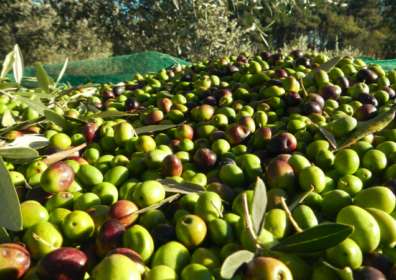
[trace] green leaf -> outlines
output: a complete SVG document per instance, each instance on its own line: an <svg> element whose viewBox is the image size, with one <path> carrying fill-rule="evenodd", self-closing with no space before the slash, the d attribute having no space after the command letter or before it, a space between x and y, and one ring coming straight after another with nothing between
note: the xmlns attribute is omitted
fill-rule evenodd
<svg viewBox="0 0 396 280"><path fill-rule="evenodd" d="M338 12L339 12L339 8L334 4L332 4L330 5L333 10L333 11Z"/></svg>
<svg viewBox="0 0 396 280"><path fill-rule="evenodd" d="M22 230L22 217L20 205L18 197L10 175L8 171L2 158L0 157L0 212L0 226L12 231L18 231Z"/></svg>
<svg viewBox="0 0 396 280"><path fill-rule="evenodd" d="M47 73L41 65L40 63L36 63L35 69L36 67L36 73L37 81L40 87L46 94L50 94L49 82Z"/></svg>
<svg viewBox="0 0 396 280"><path fill-rule="evenodd" d="M224 279L232 279L237 272L245 265L254 259L255 255L251 252L246 250L241 250L232 254L225 259L221 267L220 274Z"/></svg>
<svg viewBox="0 0 396 280"><path fill-rule="evenodd" d="M69 121L85 125L85 124L89 123L87 121L80 119L73 118L65 115L63 115L64 118Z"/></svg>
<svg viewBox="0 0 396 280"><path fill-rule="evenodd" d="M332 59L323 64L316 68L307 75L307 77L313 78L315 73L319 71L319 70L323 70L327 72L331 69L336 66L336 65L339 61L342 58L340 57L336 57Z"/></svg>
<svg viewBox="0 0 396 280"><path fill-rule="evenodd" d="M202 193L207 192L205 188L199 185L188 182L184 182L180 183L175 180L171 178L165 178L167 179L159 180L159 181L164 187L166 191L167 192L180 193L184 194L195 193Z"/></svg>
<svg viewBox="0 0 396 280"><path fill-rule="evenodd" d="M5 90L13 88L17 88L19 87L19 83L13 82L8 82L6 83L0 83L0 90Z"/></svg>
<svg viewBox="0 0 396 280"><path fill-rule="evenodd" d="M272 251L294 252L299 253L310 253L328 249L337 245L346 239L353 232L354 228L348 225L335 223L327 224L321 224L305 230L301 233L297 233L283 240L279 243L271 248Z"/></svg>
<svg viewBox="0 0 396 280"><path fill-rule="evenodd" d="M252 14L249 14L246 20L247 24L251 24L253 22L253 18L254 19Z"/></svg>
<svg viewBox="0 0 396 280"><path fill-rule="evenodd" d="M39 153L35 150L31 148L25 147L20 147L16 148L4 148L0 149L0 156L7 159L17 159L34 158L39 156Z"/></svg>
<svg viewBox="0 0 396 280"><path fill-rule="evenodd" d="M33 158L28 158L14 159L8 158L7 161L8 162L12 164L22 164L35 161L36 160L40 160L44 157L31 157Z"/></svg>
<svg viewBox="0 0 396 280"><path fill-rule="evenodd" d="M232 12L235 12L235 6L233 0L228 0L228 10Z"/></svg>
<svg viewBox="0 0 396 280"><path fill-rule="evenodd" d="M298 206L306 199L310 192L306 192L305 194L300 197L302 198L297 199L289 206L288 207L290 212L291 212Z"/></svg>
<svg viewBox="0 0 396 280"><path fill-rule="evenodd" d="M14 74L15 81L19 83L21 82L23 76L24 66L22 53L19 46L16 44L14 47L14 60L13 64Z"/></svg>
<svg viewBox="0 0 396 280"><path fill-rule="evenodd" d="M55 86L58 84L65 72L67 67L68 62L68 58L66 58L64 65L60 73L56 82Z"/></svg>
<svg viewBox="0 0 396 280"><path fill-rule="evenodd" d="M41 115L44 115L44 111L47 110L47 107L42 103L38 97L37 96L34 100L20 96L15 96L18 100L26 104L30 107L31 107L35 110Z"/></svg>
<svg viewBox="0 0 396 280"><path fill-rule="evenodd" d="M265 184L261 178L257 177L256 183L253 196L252 207L252 221L253 227L258 237L259 237L264 226L265 217L265 213L267 204L267 197Z"/></svg>
<svg viewBox="0 0 396 280"><path fill-rule="evenodd" d="M8 53L3 63L3 67L0 76L0 80L1 80L5 78L7 73L12 69L14 61L14 57L15 51L10 51L12 52Z"/></svg>
<svg viewBox="0 0 396 280"><path fill-rule="evenodd" d="M329 142L334 149L337 149L337 143L335 138L333 134L326 129L318 125L311 121L311 122L323 135Z"/></svg>
<svg viewBox="0 0 396 280"><path fill-rule="evenodd" d="M367 135L375 133L385 128L394 118L396 110L396 104L394 104L389 110L368 121L365 122L360 125L355 132L350 133L338 146L337 150L343 149L355 143Z"/></svg>
<svg viewBox="0 0 396 280"><path fill-rule="evenodd" d="M19 123L13 126L6 128L0 129L0 135L3 135L9 132L10 131L14 130L18 130L22 128L27 126L36 124L46 119L43 115L42 117L41 117L31 120Z"/></svg>
<svg viewBox="0 0 396 280"><path fill-rule="evenodd" d="M262 27L261 29L265 32L271 32L273 28L269 27Z"/></svg>
<svg viewBox="0 0 396 280"><path fill-rule="evenodd" d="M56 85L55 84L54 80L49 76L48 75L49 88L53 90L54 90Z"/></svg>
<svg viewBox="0 0 396 280"><path fill-rule="evenodd" d="M11 112L11 110L6 110L3 115L2 122L3 127L7 127L15 125L16 122L15 121L13 116Z"/></svg>
<svg viewBox="0 0 396 280"><path fill-rule="evenodd" d="M70 124L63 116L58 114L53 111L49 110L44 110L44 114L47 119L53 123L57 125L70 132L72 130L72 126Z"/></svg>
<svg viewBox="0 0 396 280"><path fill-rule="evenodd" d="M354 280L353 275L352 269L349 267L345 267L342 269L335 267L328 263L324 261L322 261L323 264L331 269L335 272L336 272L338 276L339 276L341 280Z"/></svg>
<svg viewBox="0 0 396 280"><path fill-rule="evenodd" d="M79 89L88 88L93 88L101 85L99 84L91 84L83 85L85 84L80 84L80 85L72 87L73 88L69 88L65 90L62 90L57 97L59 98L60 97L64 95L67 95L75 90Z"/></svg>
<svg viewBox="0 0 396 280"><path fill-rule="evenodd" d="M4 227L0 227L0 244L11 243L12 243L12 239L10 238L8 233Z"/></svg>
<svg viewBox="0 0 396 280"><path fill-rule="evenodd" d="M100 110L94 106L89 104L88 103L87 108L90 112L97 113L102 111Z"/></svg>
<svg viewBox="0 0 396 280"><path fill-rule="evenodd" d="M135 130L138 135L144 133L150 133L158 131L167 130L171 128L178 126L176 125L148 125L150 126L139 127L141 128L136 128Z"/></svg>
<svg viewBox="0 0 396 280"><path fill-rule="evenodd" d="M42 99L49 99L54 98L54 96L49 94L40 93L36 92L32 93L33 92L21 92L21 91L17 93L17 95L25 97L30 97L32 95L36 96Z"/></svg>
<svg viewBox="0 0 396 280"><path fill-rule="evenodd" d="M116 118L125 117L129 117L132 115L123 112L115 111L106 111L104 112L92 115L89 116L84 119L86 119L99 117L105 119L105 118L109 118L118 117Z"/></svg>
<svg viewBox="0 0 396 280"><path fill-rule="evenodd" d="M176 194L174 195L169 197L165 199L160 202L149 206L145 208L141 209L136 212L132 213L135 214L142 214L152 210L154 210L159 208L163 205L167 203L169 203L177 199L180 195L181 194Z"/></svg>

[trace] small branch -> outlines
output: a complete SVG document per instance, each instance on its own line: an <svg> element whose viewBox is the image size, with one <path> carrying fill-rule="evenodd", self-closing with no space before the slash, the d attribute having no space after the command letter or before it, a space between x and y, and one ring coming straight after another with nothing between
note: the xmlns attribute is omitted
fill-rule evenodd
<svg viewBox="0 0 396 280"><path fill-rule="evenodd" d="M46 241L41 237L35 233L33 231L32 235L34 239L47 246L52 249L56 249L55 247Z"/></svg>
<svg viewBox="0 0 396 280"><path fill-rule="evenodd" d="M246 193L243 193L242 195L242 199L244 214L245 219L246 223L246 227L249 231L251 236L255 241L256 245L255 243L257 249L265 251L269 253L272 257L276 258L276 255L268 248L265 245L261 244L258 240L259 238L254 231L253 226L251 222L250 217L248 206L247 197Z"/></svg>
<svg viewBox="0 0 396 280"><path fill-rule="evenodd" d="M218 213L220 218L223 218L223 214L221 212L219 208L218 210L218 208L214 203L212 200L211 203Z"/></svg>
<svg viewBox="0 0 396 280"><path fill-rule="evenodd" d="M76 152L79 151L87 146L87 144L85 143L71 149L67 150L51 155L41 161L47 165L50 165L57 162L62 160L72 155Z"/></svg>
<svg viewBox="0 0 396 280"><path fill-rule="evenodd" d="M283 197L281 197L281 200L282 206L288 217L292 224L298 233L303 231L299 226L292 216L292 215L287 205L286 204L286 199Z"/></svg>

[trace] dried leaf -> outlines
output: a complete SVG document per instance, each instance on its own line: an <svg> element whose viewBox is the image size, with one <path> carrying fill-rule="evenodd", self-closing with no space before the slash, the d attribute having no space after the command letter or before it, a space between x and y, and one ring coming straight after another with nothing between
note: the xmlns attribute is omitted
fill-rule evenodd
<svg viewBox="0 0 396 280"><path fill-rule="evenodd" d="M175 180L171 178L165 178L167 179L159 180L159 181L164 187L166 191L166 192L170 192L186 194L193 193L202 193L207 192L205 188L199 185L188 182L184 182L180 183Z"/></svg>
<svg viewBox="0 0 396 280"><path fill-rule="evenodd" d="M259 237L264 226L265 217L265 213L267 204L267 197L266 188L264 183L263 180L258 177L257 178L253 196L252 209L252 221L253 227L258 237Z"/></svg>
<svg viewBox="0 0 396 280"><path fill-rule="evenodd" d="M228 280L228 279L232 279L237 272L241 270L241 268L255 258L255 254L249 251L245 250L241 250L232 254L225 259L221 267L220 273L221 277Z"/></svg>
<svg viewBox="0 0 396 280"><path fill-rule="evenodd" d="M0 157L0 212L0 226L12 231L18 231L22 230L22 217L20 205L18 197L10 175L8 171L2 158Z"/></svg>
<svg viewBox="0 0 396 280"><path fill-rule="evenodd" d="M46 164L46 165L50 165L57 162L62 160L68 157L73 155L75 152L79 151L84 148L85 148L87 144L85 143L78 146L61 152L53 154L42 160L42 162Z"/></svg>

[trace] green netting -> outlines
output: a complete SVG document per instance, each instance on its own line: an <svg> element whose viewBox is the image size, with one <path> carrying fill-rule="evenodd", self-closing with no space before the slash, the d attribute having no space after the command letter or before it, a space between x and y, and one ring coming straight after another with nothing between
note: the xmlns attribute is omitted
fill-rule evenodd
<svg viewBox="0 0 396 280"><path fill-rule="evenodd" d="M359 59L363 60L366 64L370 63L379 64L383 69L388 71L396 69L396 59L388 60L376 60L372 58L366 57L356 57Z"/></svg>
<svg viewBox="0 0 396 280"><path fill-rule="evenodd" d="M133 79L135 74L148 74L152 72L156 73L161 69L165 69L171 67L177 63L189 65L190 63L169 55L156 52L148 52L138 54L99 59L93 60L68 63L67 69L62 78L61 82L65 83L69 82L73 86L87 83L88 78L94 83L98 83L102 84L107 83L117 83ZM60 72L62 71L63 63L43 66L48 75L56 81ZM35 67L29 67L24 69L24 76L29 77L36 77L36 72Z"/></svg>

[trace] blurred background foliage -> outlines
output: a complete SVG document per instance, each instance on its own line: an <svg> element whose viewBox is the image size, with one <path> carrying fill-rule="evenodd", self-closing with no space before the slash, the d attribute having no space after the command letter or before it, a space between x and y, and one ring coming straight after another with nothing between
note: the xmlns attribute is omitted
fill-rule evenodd
<svg viewBox="0 0 396 280"><path fill-rule="evenodd" d="M25 65L30 66L37 62L44 64L61 63L68 57L70 61L78 61L139 53L147 51L156 51L172 55L192 62L205 60L246 51L253 52L258 50L279 51L289 51L297 47L305 51L324 53L331 55L342 54L363 55L380 59L396 58L396 0L342 0L338 1L322 0L127 0L108 1L103 0L0 0L1 13L0 20L0 62L16 43L20 46L24 55Z"/></svg>

